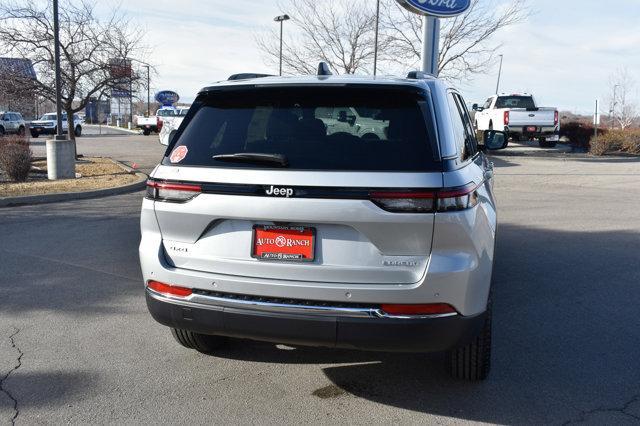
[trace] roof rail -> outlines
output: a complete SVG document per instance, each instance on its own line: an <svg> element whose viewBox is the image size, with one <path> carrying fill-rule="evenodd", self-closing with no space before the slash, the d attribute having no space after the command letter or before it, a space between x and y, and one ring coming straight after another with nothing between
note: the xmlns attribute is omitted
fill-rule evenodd
<svg viewBox="0 0 640 426"><path fill-rule="evenodd" d="M228 80L240 80L247 79L260 78L273 76L268 74L248 73L237 73L239 74L234 74L229 77Z"/></svg>
<svg viewBox="0 0 640 426"><path fill-rule="evenodd" d="M332 73L327 63L325 62L320 62L318 66L317 76L325 76L332 75Z"/></svg>
<svg viewBox="0 0 640 426"><path fill-rule="evenodd" d="M410 71L407 75L406 79L423 79L436 77L432 74L421 71Z"/></svg>

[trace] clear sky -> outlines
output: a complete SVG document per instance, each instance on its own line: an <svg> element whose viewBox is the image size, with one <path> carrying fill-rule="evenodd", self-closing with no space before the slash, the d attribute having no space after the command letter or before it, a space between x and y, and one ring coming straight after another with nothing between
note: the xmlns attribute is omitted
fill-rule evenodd
<svg viewBox="0 0 640 426"><path fill-rule="evenodd" d="M534 14L524 23L506 30L495 37L495 42L504 44L499 52L505 54L501 91L512 92L528 91L535 94L541 106L553 106L579 113L591 113L596 97L603 100L607 97L609 76L617 68L625 66L637 81L636 89L640 89L640 0L529 0ZM152 84L153 89L174 89L187 101L191 101L200 87L238 72L278 72L265 66L255 44L254 35L261 30L276 25L271 19L282 12L274 0L136 0L121 3L121 7L148 31L148 44L154 49L149 59L157 66L158 76ZM458 85L468 102L481 102L494 92L498 68L497 63L495 68L486 74ZM639 90L632 95L640 102Z"/></svg>

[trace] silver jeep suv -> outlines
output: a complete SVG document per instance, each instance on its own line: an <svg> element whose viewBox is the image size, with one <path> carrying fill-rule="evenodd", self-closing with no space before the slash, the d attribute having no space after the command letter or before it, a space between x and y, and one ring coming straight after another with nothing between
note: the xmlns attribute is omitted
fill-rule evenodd
<svg viewBox="0 0 640 426"><path fill-rule="evenodd" d="M491 334L491 285L496 229L496 213L492 182L492 168L483 151L505 147L505 133L488 131L479 147L464 101L458 92L442 81L414 71L405 78L366 78L323 75L303 77L270 77L222 82L202 89L149 181L142 207L140 256L148 307L154 319L170 328L177 341L187 347L211 354L230 336L290 344L405 352L448 351L449 370L456 378L483 380L489 371Z"/></svg>

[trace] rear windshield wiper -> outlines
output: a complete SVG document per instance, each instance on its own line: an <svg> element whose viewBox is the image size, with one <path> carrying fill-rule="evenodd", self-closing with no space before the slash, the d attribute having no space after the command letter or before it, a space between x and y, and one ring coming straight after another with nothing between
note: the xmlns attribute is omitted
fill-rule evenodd
<svg viewBox="0 0 640 426"><path fill-rule="evenodd" d="M256 153L236 153L232 154L221 154L212 156L214 160L230 162L245 163L263 164L276 165L282 167L288 167L288 163L287 159L284 155L280 154Z"/></svg>

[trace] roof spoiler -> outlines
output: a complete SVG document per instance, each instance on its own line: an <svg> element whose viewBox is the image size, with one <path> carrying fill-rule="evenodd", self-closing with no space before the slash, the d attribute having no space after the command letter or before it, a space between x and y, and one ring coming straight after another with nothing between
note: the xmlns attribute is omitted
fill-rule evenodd
<svg viewBox="0 0 640 426"><path fill-rule="evenodd" d="M318 66L317 75L320 76L324 76L333 75L327 63L325 62L320 62Z"/></svg>
<svg viewBox="0 0 640 426"><path fill-rule="evenodd" d="M416 79L414 80L421 79L431 78L436 77L432 74L421 71L410 71L407 75L406 79Z"/></svg>
<svg viewBox="0 0 640 426"><path fill-rule="evenodd" d="M239 74L234 74L229 77L228 80L230 81L235 80L239 80L250 79L268 77L273 76L268 74L248 73L237 73Z"/></svg>

